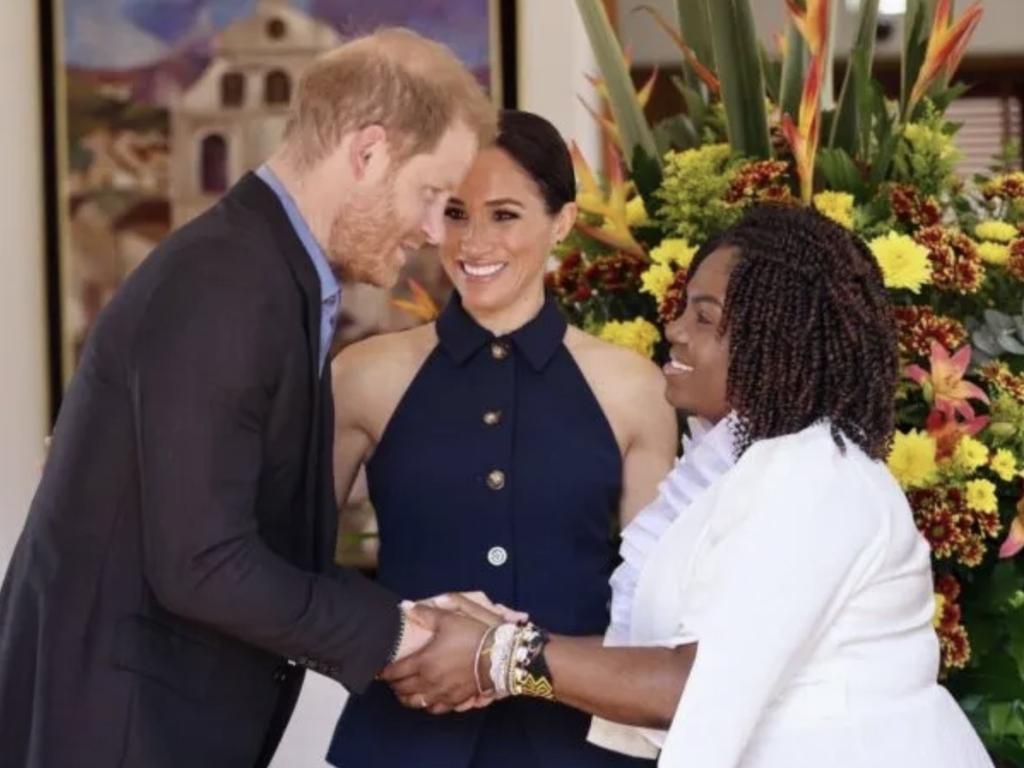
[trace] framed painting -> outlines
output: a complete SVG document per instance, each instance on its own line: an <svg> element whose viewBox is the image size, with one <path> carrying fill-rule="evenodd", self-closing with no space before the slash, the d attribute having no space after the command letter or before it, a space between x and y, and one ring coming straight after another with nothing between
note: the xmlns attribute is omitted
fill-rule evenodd
<svg viewBox="0 0 1024 768"><path fill-rule="evenodd" d="M381 26L406 26L450 46L503 106L514 106L516 93L516 0L105 0L41 0L45 146L53 148L46 160L51 383L54 414L96 317L124 279L165 235L210 206L234 181L268 157L284 130L294 83L306 62L338 43ZM387 293L352 285L347 290L339 343L417 323L416 317L394 306ZM437 303L444 300L449 289L434 259L417 259L409 272ZM409 291L404 279L396 290L399 295Z"/></svg>

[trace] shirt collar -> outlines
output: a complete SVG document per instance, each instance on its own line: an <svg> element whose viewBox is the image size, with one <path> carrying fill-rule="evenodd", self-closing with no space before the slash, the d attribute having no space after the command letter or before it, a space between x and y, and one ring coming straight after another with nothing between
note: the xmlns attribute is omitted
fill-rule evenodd
<svg viewBox="0 0 1024 768"><path fill-rule="evenodd" d="M314 266L320 282L322 303L341 293L341 287L329 264L323 251L301 213L294 199L267 163L258 168L256 173L277 195L293 228L306 250Z"/></svg>
<svg viewBox="0 0 1024 768"><path fill-rule="evenodd" d="M540 371L548 364L563 343L567 324L552 298L547 296L539 313L522 327L504 337L498 337L478 324L464 308L457 292L453 292L452 296L436 322L436 328L440 344L458 365L462 365L483 346L499 338L509 340L535 370Z"/></svg>

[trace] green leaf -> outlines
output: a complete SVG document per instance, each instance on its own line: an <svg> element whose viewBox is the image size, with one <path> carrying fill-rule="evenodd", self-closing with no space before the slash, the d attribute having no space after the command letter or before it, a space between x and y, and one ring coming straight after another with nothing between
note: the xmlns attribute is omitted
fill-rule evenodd
<svg viewBox="0 0 1024 768"><path fill-rule="evenodd" d="M757 50L757 38L749 0L708 0L711 34L721 87L721 95L727 118L727 131L730 145L736 154L751 158L768 158L772 155L768 126L764 81L760 58L751 54Z"/></svg>
<svg viewBox="0 0 1024 768"><path fill-rule="evenodd" d="M835 44L837 29L837 18L839 2L835 0L829 4L829 18L827 24L825 49L824 54L824 76L820 98L820 102L822 110L834 110L836 106L835 96L834 73Z"/></svg>
<svg viewBox="0 0 1024 768"><path fill-rule="evenodd" d="M997 765L1003 768L1009 768L1012 766L1024 766L1024 747L1018 743L1010 741L1003 741L996 743L987 745L991 756L997 760Z"/></svg>
<svg viewBox="0 0 1024 768"><path fill-rule="evenodd" d="M791 20L787 22L785 42L786 52L783 62L781 75L779 103L782 114L790 114L796 122L798 115L805 75L806 63L806 48L805 41Z"/></svg>
<svg viewBox="0 0 1024 768"><path fill-rule="evenodd" d="M900 112L907 121L911 117L907 113L908 103L923 62L928 38L937 0L907 0L907 6L904 17L904 35L901 64Z"/></svg>
<svg viewBox="0 0 1024 768"><path fill-rule="evenodd" d="M895 135L890 135L883 140L878 152L872 164L872 169L870 179L870 190L872 194L882 182L886 180L891 165L899 142L899 136Z"/></svg>
<svg viewBox="0 0 1024 768"><path fill-rule="evenodd" d="M708 110L708 103L700 91L687 85L677 76L673 76L672 82L683 97L686 108L686 114L690 119L695 130L699 133L703 127Z"/></svg>
<svg viewBox="0 0 1024 768"><path fill-rule="evenodd" d="M956 677L957 689L964 691L983 691L989 696L1001 700L1024 699L1024 683L1014 660L1008 654L994 653L984 659L978 668L972 668L960 673Z"/></svg>
<svg viewBox="0 0 1024 768"><path fill-rule="evenodd" d="M645 206L653 206L646 209L653 214L657 200L655 193L661 185L662 179L661 166L656 158L646 153L639 145L634 151L631 164L632 172L632 178L640 195L644 198Z"/></svg>
<svg viewBox="0 0 1024 768"><path fill-rule="evenodd" d="M857 167L848 153L842 149L824 149L819 152L817 166L825 183L826 188L830 190L852 193L859 202L865 197L865 185Z"/></svg>
<svg viewBox="0 0 1024 768"><path fill-rule="evenodd" d="M712 71L716 71L715 56L711 36L707 0L677 0L676 4L681 35L692 49L698 61ZM688 83L691 87L697 87L700 81L692 71L688 64L684 60L683 67Z"/></svg>
<svg viewBox="0 0 1024 768"><path fill-rule="evenodd" d="M642 148L646 154L659 160L653 133L637 98L635 88L624 60L621 48L605 11L603 3L590 0L577 0L577 5L608 92L608 100L622 139L624 157L628 159L634 156L636 148Z"/></svg>
<svg viewBox="0 0 1024 768"><path fill-rule="evenodd" d="M764 74L767 93L773 103L778 104L781 84L781 61L772 58L763 44L759 44L759 53Z"/></svg>
<svg viewBox="0 0 1024 768"><path fill-rule="evenodd" d="M688 115L676 115L658 122L654 127L653 131L660 155L664 155L670 149L684 150L694 148L700 145L700 135Z"/></svg>
<svg viewBox="0 0 1024 768"><path fill-rule="evenodd" d="M1008 605L1012 596L1021 588L1021 577L1018 573L1012 561L1002 561L992 569L989 581L983 588L982 594L984 598L983 605L992 612L997 612L1005 609Z"/></svg>
<svg viewBox="0 0 1024 768"><path fill-rule="evenodd" d="M1007 703L993 704L989 706L989 728L992 734L997 737L1024 737L1024 704L1018 701Z"/></svg>
<svg viewBox="0 0 1024 768"><path fill-rule="evenodd" d="M839 99L839 105L828 146L842 148L852 154L866 154L867 147L866 136L860 122L870 120L870 115L863 105L870 103L869 89L876 34L879 0L864 0L858 26L858 31L853 44Z"/></svg>
<svg viewBox="0 0 1024 768"><path fill-rule="evenodd" d="M932 101L940 113L944 113L952 103L962 97L970 90L971 86L965 83L956 83L948 87L937 89L931 96Z"/></svg>

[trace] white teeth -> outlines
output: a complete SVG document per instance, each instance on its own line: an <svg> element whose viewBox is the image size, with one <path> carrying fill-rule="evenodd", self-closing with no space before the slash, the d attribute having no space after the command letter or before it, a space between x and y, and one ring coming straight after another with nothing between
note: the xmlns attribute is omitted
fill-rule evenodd
<svg viewBox="0 0 1024 768"><path fill-rule="evenodd" d="M683 372L691 372L694 370L693 367L683 364L673 358L670 362L671 367L676 370Z"/></svg>
<svg viewBox="0 0 1024 768"><path fill-rule="evenodd" d="M483 278L493 276L502 270L506 265L501 263L490 265L471 265L463 261L461 265L464 271L470 276Z"/></svg>

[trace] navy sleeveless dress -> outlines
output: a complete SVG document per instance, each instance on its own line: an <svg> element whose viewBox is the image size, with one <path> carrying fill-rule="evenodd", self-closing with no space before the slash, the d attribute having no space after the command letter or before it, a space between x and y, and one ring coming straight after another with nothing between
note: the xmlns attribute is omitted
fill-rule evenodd
<svg viewBox="0 0 1024 768"><path fill-rule="evenodd" d="M404 394L367 468L370 497L377 513L380 535L379 580L398 594L414 600L452 591L482 590L493 600L528 612L536 623L558 634L602 635L608 626L609 578L616 553L610 529L621 495L622 461L612 429L564 343L566 323L551 298L536 318L507 337L496 338L470 317L455 294L436 323L439 341ZM585 741L590 717L563 705L516 697L470 713L435 716L402 707L386 685L376 682L364 695L352 697L338 723L327 760L340 768L608 768L654 766L592 745Z"/></svg>

